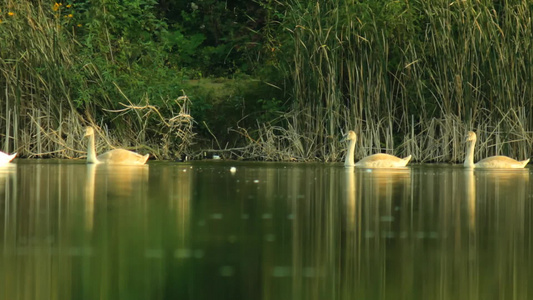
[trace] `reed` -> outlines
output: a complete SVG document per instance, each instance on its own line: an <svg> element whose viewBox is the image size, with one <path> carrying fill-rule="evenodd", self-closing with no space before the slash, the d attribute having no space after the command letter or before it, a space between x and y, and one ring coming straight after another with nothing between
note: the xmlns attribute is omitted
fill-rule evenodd
<svg viewBox="0 0 533 300"><path fill-rule="evenodd" d="M349 129L355 129L361 138L358 144L356 156L360 157L377 152L393 152L400 156L412 154L415 162L458 162L464 158L463 138L467 130L476 130L483 137L475 155L482 156L504 154L523 159L531 155L531 136L532 92L528 83L533 71L531 11L527 1L504 2L480 1L378 1L342 1L338 0L325 3L313 1L288 1L284 8L283 30L290 33L290 44L283 49L291 55L285 65L291 75L294 116L289 122L305 150L303 160L319 157L326 161L341 158L345 147L334 138ZM280 146L279 150L290 148L291 138L286 136L287 143Z"/></svg>
<svg viewBox="0 0 533 300"><path fill-rule="evenodd" d="M279 117L251 128L238 128L233 130L240 138L241 145L234 148L218 145L214 150L228 153L228 157L271 160L324 161L340 161L345 153L345 145L340 143L341 134L354 129L360 138L356 152L357 158L381 151L401 156L412 154L415 162L460 162L464 156L464 136L467 130L477 130L479 138L476 157L503 154L522 159L530 156L533 143L533 91L529 84L533 74L533 30L530 5L527 1L370 1L349 0L313 1L290 0L285 2L271 1L278 11L267 15L273 18L265 31L271 45L279 45L278 66L281 74L289 74L286 83L290 93L290 109L279 113ZM0 49L0 84L3 88L0 123L4 152L19 152L21 157L81 157L85 148L80 138L84 127L89 124L101 128L101 147L121 146L132 149L144 149L158 158L174 158L185 153L200 153L205 150L191 147L196 141L188 98L139 93L134 89L121 91L126 80L115 74L120 67L113 67L126 51L111 40L112 32L107 25L106 2L97 2L102 26L88 29L88 35L95 40L95 54L84 57L78 27L45 0L23 1L5 0L1 6L0 38L3 43ZM127 58L121 68L141 68ZM151 90L171 85L164 80Z"/></svg>
<svg viewBox="0 0 533 300"><path fill-rule="evenodd" d="M18 152L20 157L38 158L45 157L73 158L83 157L86 147L83 140L83 129L87 124L99 127L108 144L104 147L121 146L132 149L144 149L158 158L173 158L182 154L193 143L192 118L188 112L189 101L187 97L157 99L158 105L152 105L146 96L139 95L137 99L129 100L116 83L111 91L106 74L113 70L102 70L88 58L83 56L77 34L78 26L72 19L66 3L61 6L48 1L15 1L5 0L0 6L1 15L0 36L2 43L0 50L0 84L3 88L0 109L0 132L5 133L2 146L6 152ZM99 34L105 38L109 34L104 25ZM112 49L108 48L111 52L104 59L114 60Z"/></svg>
<svg viewBox="0 0 533 300"><path fill-rule="evenodd" d="M63 77L66 69L73 64L71 55L72 45L58 34L60 23L38 6L34 6L29 2L5 1L2 7L3 19L0 28L0 33L3 45L0 51L0 81L5 90L4 99L5 105L0 106L0 114L3 118L1 125L6 133L6 140L12 140L12 147L4 150L12 152L18 151L22 155L32 156L34 152L45 153L53 153L60 150L60 145L43 139L42 132L43 128L55 131L62 126L62 119L61 114L67 111L62 109L69 107L69 94ZM36 138L26 139L28 135Z"/></svg>

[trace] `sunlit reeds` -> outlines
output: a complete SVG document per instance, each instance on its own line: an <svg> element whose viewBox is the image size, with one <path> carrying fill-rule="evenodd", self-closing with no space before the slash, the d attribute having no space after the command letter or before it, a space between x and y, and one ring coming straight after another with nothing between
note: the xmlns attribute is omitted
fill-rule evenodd
<svg viewBox="0 0 533 300"><path fill-rule="evenodd" d="M530 86L533 75L533 30L531 6L527 1L500 2L488 1L357 1L353 0L311 1L275 2L281 7L276 15L279 32L275 33L270 25L268 36L276 46L281 74L290 74L286 85L290 91L290 109L281 113L278 119L258 124L255 129L238 127L232 130L244 138L238 148L217 149L234 157L273 160L309 160L340 161L346 146L340 143L341 133L354 129L360 138L356 150L356 159L380 151L400 156L413 155L414 162L458 162L464 157L464 135L468 129L477 131L480 138L476 156L503 154L522 159L529 157L533 146L533 91ZM132 95L121 94L119 84L111 93L107 71L88 61L80 61L77 27L68 10L45 1L5 1L1 6L0 25L0 83L2 87L0 111L0 131L4 138L2 145L4 151L20 153L21 157L79 157L85 147L80 144L81 128L89 123L111 130L110 144L142 148L160 158L172 158L180 155L193 144L192 117L181 101L153 99L140 95L135 99L128 100ZM113 61L115 53L110 49L98 59ZM108 33L103 25L101 36L106 37ZM226 124L228 128L235 128L235 124Z"/></svg>
<svg viewBox="0 0 533 300"><path fill-rule="evenodd" d="M532 140L531 115L533 111L533 93L529 86L533 71L531 11L527 1L498 3L490 1L399 1L395 2L340 1L314 2L289 1L285 8L284 30L291 32L292 44L284 50L292 54L286 64L292 75L295 118L290 122L298 136L306 136L303 146L309 158L339 158L344 149L334 137L349 129L354 129L361 138L355 156L360 157L377 152L393 152L400 156L412 154L414 161L458 162L464 158L464 135L467 130L476 130L486 140L480 144L477 151L481 156L504 154L523 159L530 156Z"/></svg>
<svg viewBox="0 0 533 300"><path fill-rule="evenodd" d="M74 13L72 5L58 2L42 1L4 1L0 6L0 39L2 43L0 50L0 83L2 87L0 111L0 127L3 137L2 149L7 152L18 152L20 157L49 157L72 158L84 155L83 127L89 124L104 127L113 126L110 144L143 149L159 158L168 158L181 155L192 143L192 116L179 119L187 114L189 100L184 96L176 100L164 99L160 101L165 107L151 106L147 98L138 98L129 102L128 106L117 107L126 97L112 100L104 85L106 70L101 70L94 64L80 60L80 45L75 32L81 25L73 21ZM117 85L116 95L120 95L120 89ZM92 98L98 90L98 98ZM132 104L143 101L141 105Z"/></svg>

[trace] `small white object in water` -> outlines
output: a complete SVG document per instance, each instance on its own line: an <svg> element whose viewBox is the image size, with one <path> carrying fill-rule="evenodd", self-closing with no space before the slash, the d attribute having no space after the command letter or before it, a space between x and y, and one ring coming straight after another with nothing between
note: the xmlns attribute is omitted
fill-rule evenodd
<svg viewBox="0 0 533 300"><path fill-rule="evenodd" d="M270 214L266 213L262 215L262 218L265 219L272 219L272 214Z"/></svg>
<svg viewBox="0 0 533 300"><path fill-rule="evenodd" d="M380 219L381 222L393 222L395 218L393 217L395 216L381 216Z"/></svg>
<svg viewBox="0 0 533 300"><path fill-rule="evenodd" d="M145 251L145 257L148 258L161 258L165 255L163 255L163 251L160 249L148 249L146 250Z"/></svg>
<svg viewBox="0 0 533 300"><path fill-rule="evenodd" d="M220 271L220 275L224 277L230 277L234 275L234 267L232 266L222 266L219 271Z"/></svg>
<svg viewBox="0 0 533 300"><path fill-rule="evenodd" d="M194 257L198 259L203 257L204 255L204 251L200 249L196 250L194 252Z"/></svg>
<svg viewBox="0 0 533 300"><path fill-rule="evenodd" d="M223 218L223 215L220 213L215 213L211 215L212 219L217 219L219 220Z"/></svg>
<svg viewBox="0 0 533 300"><path fill-rule="evenodd" d="M255 179L257 180L252 181L255 183L259 183L259 180Z"/></svg>
<svg viewBox="0 0 533 300"><path fill-rule="evenodd" d="M231 167L230 170L231 173L235 173L236 171L236 167Z"/></svg>
<svg viewBox="0 0 533 300"><path fill-rule="evenodd" d="M220 159L220 156L218 155L213 155L213 159L216 159L214 160Z"/></svg>
<svg viewBox="0 0 533 300"><path fill-rule="evenodd" d="M303 276L308 277L312 277L316 276L316 273L314 268L310 267L306 267L302 269L303 273L302 271Z"/></svg>
<svg viewBox="0 0 533 300"><path fill-rule="evenodd" d="M268 242L272 242L275 241L276 238L274 234L266 234L265 236L265 240Z"/></svg>
<svg viewBox="0 0 533 300"><path fill-rule="evenodd" d="M273 268L272 276L275 277L286 277L291 276L291 269L290 267L282 266L277 266Z"/></svg>
<svg viewBox="0 0 533 300"><path fill-rule="evenodd" d="M190 258L191 254L191 250L187 248L179 248L174 251L174 257L177 258Z"/></svg>

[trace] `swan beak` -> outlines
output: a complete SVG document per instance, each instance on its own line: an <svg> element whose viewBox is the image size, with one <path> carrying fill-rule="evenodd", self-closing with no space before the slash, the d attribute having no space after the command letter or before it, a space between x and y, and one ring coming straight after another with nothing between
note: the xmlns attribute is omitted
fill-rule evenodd
<svg viewBox="0 0 533 300"><path fill-rule="evenodd" d="M345 133L340 141L342 144L342 142L346 142L348 140L348 136L349 136L347 132L346 135Z"/></svg>

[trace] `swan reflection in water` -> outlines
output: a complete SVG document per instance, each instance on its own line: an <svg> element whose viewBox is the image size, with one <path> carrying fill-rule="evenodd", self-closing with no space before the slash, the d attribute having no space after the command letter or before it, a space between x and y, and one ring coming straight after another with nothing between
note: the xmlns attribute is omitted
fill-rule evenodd
<svg viewBox="0 0 533 300"><path fill-rule="evenodd" d="M485 213L488 207L495 205L498 214L508 215L510 219L507 225L522 224L523 216L524 201L527 197L527 185L529 181L529 169L477 169L469 168L464 170L465 178L465 187L464 187L467 204L469 221L469 231L470 235L469 244L471 251L477 251L478 235L476 223L478 206L482 207L481 213ZM482 216L483 220L488 216Z"/></svg>
<svg viewBox="0 0 533 300"><path fill-rule="evenodd" d="M473 197L477 197L477 204L493 204L500 208L498 212L504 214L507 209L515 210L515 212L508 212L514 216L508 215L514 222L519 220L519 218L525 218L524 213L524 209L525 201L528 196L529 169L510 169L506 170L502 169L498 170L477 169L474 171L475 183L471 183L474 193Z"/></svg>
<svg viewBox="0 0 533 300"><path fill-rule="evenodd" d="M410 188L411 176L411 171L409 167L404 168L384 169L372 169L346 168L344 172L345 185L344 187L347 211L347 222L350 228L360 222L362 212L368 220L374 217L383 220L393 220L394 209L402 203L395 203L395 199L405 199L405 195ZM364 208L364 213L360 210Z"/></svg>
<svg viewBox="0 0 533 300"><path fill-rule="evenodd" d="M145 199L142 194L147 192L149 165L115 165L93 164L87 164L85 190L86 229L92 230L93 226L95 202L102 201L116 200L125 199L129 201L136 201L136 199Z"/></svg>
<svg viewBox="0 0 533 300"><path fill-rule="evenodd" d="M0 199L4 199L6 203L10 203L10 195L12 191L11 192L10 185L8 184L15 182L17 169L16 164L10 163L11 164L7 164L0 167Z"/></svg>
<svg viewBox="0 0 533 300"><path fill-rule="evenodd" d="M358 176L361 183L362 196L366 198L371 197L377 200L384 201L391 201L399 195L398 193L405 194L402 190L410 187L411 177L411 169L406 167L405 168L387 169L364 169L358 170Z"/></svg>
<svg viewBox="0 0 533 300"><path fill-rule="evenodd" d="M470 229L471 232L475 232L476 202L476 190L474 172L473 168L465 169L465 192L468 205L468 209Z"/></svg>

